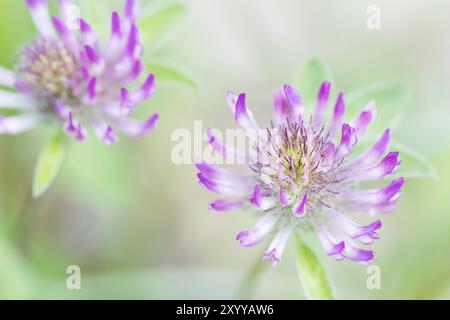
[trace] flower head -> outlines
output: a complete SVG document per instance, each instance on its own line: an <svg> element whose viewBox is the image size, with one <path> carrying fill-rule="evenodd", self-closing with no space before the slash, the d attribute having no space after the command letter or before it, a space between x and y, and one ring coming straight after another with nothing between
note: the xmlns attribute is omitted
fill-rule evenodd
<svg viewBox="0 0 450 320"><path fill-rule="evenodd" d="M263 258L276 264L280 259L287 240L293 232L314 231L328 255L338 260L347 259L366 264L375 257L373 251L364 247L379 238L378 231L381 227L381 220L376 220L367 225L359 225L347 215L353 212L361 212L372 216L393 210L400 195L404 179L398 178L382 189L360 189L360 182L381 179L395 172L400 163L398 151L387 153L390 133L388 128L373 146L361 154L355 156L352 151L376 115L375 103L370 103L351 124L344 122L345 106L344 93L339 93L329 121L325 121L330 91L330 82L324 82L319 90L316 104L311 116L307 116L300 96L292 86L286 85L274 95L274 121L266 130L261 130L247 106L245 94L236 95L229 93L228 101L238 124L253 138L255 154L247 163L247 176L202 161L197 163L199 181L206 188L225 197L210 204L211 210L224 211L253 207L261 218L253 228L239 233L236 239L244 246L252 246L261 242L272 232L276 233ZM225 157L246 158L231 146L225 145L212 132L208 131L212 146Z"/></svg>
<svg viewBox="0 0 450 320"><path fill-rule="evenodd" d="M0 67L0 86L16 90L0 90L0 108L18 108L20 114L0 118L0 134L15 135L31 129L43 121L57 123L69 134L79 141L84 140L87 134L87 127L91 126L96 136L109 146L119 139L116 130L134 137L139 137L151 131L159 117L156 113L147 120L143 121L129 117L138 105L151 97L155 92L154 76L150 73L141 85L135 87L134 83L141 78L144 70L141 60L143 52L136 23L139 7L137 1L127 0L122 18L117 12L112 13L111 34L106 43L101 43L95 32L85 20L77 18L75 24L69 14L73 5L73 0L60 0L60 16L50 17L47 0L26 0L26 4L39 34L33 41L23 47L15 72Z"/></svg>

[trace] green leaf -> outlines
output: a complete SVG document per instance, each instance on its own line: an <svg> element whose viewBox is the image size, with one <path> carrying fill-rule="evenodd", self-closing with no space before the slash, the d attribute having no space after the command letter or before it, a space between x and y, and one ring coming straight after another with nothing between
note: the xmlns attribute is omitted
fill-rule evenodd
<svg viewBox="0 0 450 320"><path fill-rule="evenodd" d="M294 83L295 87L299 90L303 101L307 107L312 108L315 104L318 91L322 83L326 80L332 82L333 78L330 70L326 64L317 59L313 58L306 63L303 68L299 75L294 79Z"/></svg>
<svg viewBox="0 0 450 320"><path fill-rule="evenodd" d="M392 141L391 146L391 150L399 151L400 155L400 159L401 163L398 169L397 174L405 178L432 178L436 179L438 175L436 170L433 164L423 155L418 152L412 148L395 141Z"/></svg>
<svg viewBox="0 0 450 320"><path fill-rule="evenodd" d="M403 87L390 83L380 83L367 86L349 93L345 97L347 108L346 117L348 117L350 121L354 119L369 102L375 101L377 108L377 115L375 121L368 127L368 133L375 133L386 128L390 128L393 129L399 125L406 108L407 94Z"/></svg>
<svg viewBox="0 0 450 320"><path fill-rule="evenodd" d="M312 250L303 242L299 236L297 236L297 267L298 275L306 296L310 299L330 300L334 299L333 292L325 271L320 262Z"/></svg>
<svg viewBox="0 0 450 320"><path fill-rule="evenodd" d="M37 198L43 195L48 189L56 177L62 165L66 152L66 142L65 137L62 132L58 131L51 138L49 142L42 150L40 154L35 168L32 189L33 198Z"/></svg>
<svg viewBox="0 0 450 320"><path fill-rule="evenodd" d="M146 50L154 51L164 46L169 41L185 14L187 10L184 4L177 2L161 2L149 9L148 13L144 15L139 24L144 44Z"/></svg>
<svg viewBox="0 0 450 320"><path fill-rule="evenodd" d="M195 88L198 88L198 83L190 73L190 72L183 68L172 63L162 62L152 62L146 64L147 68L150 72L154 73L157 84L168 85L179 84Z"/></svg>

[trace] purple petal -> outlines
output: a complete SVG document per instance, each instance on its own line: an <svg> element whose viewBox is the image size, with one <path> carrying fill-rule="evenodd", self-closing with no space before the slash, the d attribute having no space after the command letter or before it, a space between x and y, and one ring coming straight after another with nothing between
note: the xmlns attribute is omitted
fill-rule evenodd
<svg viewBox="0 0 450 320"><path fill-rule="evenodd" d="M279 197L279 203L283 206L287 206L289 204L289 200L288 199L284 188L282 187L280 188Z"/></svg>
<svg viewBox="0 0 450 320"><path fill-rule="evenodd" d="M132 25L131 30L129 34L127 45L127 52L130 57L134 58L135 56L136 48L138 44L139 40L138 39L138 30L136 26L134 25Z"/></svg>
<svg viewBox="0 0 450 320"><path fill-rule="evenodd" d="M43 5L47 5L47 1L45 0L26 0L26 5L31 9L35 9L36 6Z"/></svg>
<svg viewBox="0 0 450 320"><path fill-rule="evenodd" d="M246 97L244 93L240 94L237 100L235 108L235 119L238 124L244 129L249 130L259 130L259 126L256 123L251 114L247 109L246 102Z"/></svg>
<svg viewBox="0 0 450 320"><path fill-rule="evenodd" d="M68 115L68 124L66 128L66 131L70 133L75 133L76 131L76 127L74 121L73 113L71 110Z"/></svg>
<svg viewBox="0 0 450 320"><path fill-rule="evenodd" d="M240 243L243 246L247 247L256 245L263 241L265 237L273 227L277 220L274 216L270 215L266 215L258 221L258 223L251 229L247 231L243 231L238 234L236 238Z"/></svg>
<svg viewBox="0 0 450 320"><path fill-rule="evenodd" d="M400 178L395 180L387 186L379 190L355 190L351 189L342 191L340 196L346 201L376 205L380 205L397 200L400 196L402 187L404 183L404 178Z"/></svg>
<svg viewBox="0 0 450 320"><path fill-rule="evenodd" d="M308 195L307 192L305 192L299 204L294 205L293 210L295 216L299 217L303 217L306 213L306 204L308 199Z"/></svg>
<svg viewBox="0 0 450 320"><path fill-rule="evenodd" d="M325 154L323 155L322 164L323 167L329 167L333 164L335 152L335 146L332 142L328 143Z"/></svg>
<svg viewBox="0 0 450 320"><path fill-rule="evenodd" d="M366 108L362 111L354 122L353 127L355 128L357 136L359 137L365 134L366 131L371 122L375 119L376 115L376 106L374 102L370 102Z"/></svg>
<svg viewBox="0 0 450 320"><path fill-rule="evenodd" d="M291 86L288 84L287 84L283 87L287 102L293 107L299 107L301 104L301 100L300 96L296 90Z"/></svg>
<svg viewBox="0 0 450 320"><path fill-rule="evenodd" d="M405 182L404 178L402 177L396 180L395 180L389 185L381 190L381 192L385 197L386 200L397 200L400 194L399 194L401 189Z"/></svg>
<svg viewBox="0 0 450 320"><path fill-rule="evenodd" d="M134 91L130 92L129 96L129 100L137 104L142 102L146 100L155 94L156 91L155 78L153 74L149 74L146 79L144 83L142 84L140 88ZM134 63L132 67L132 68L136 67ZM133 73L133 69L129 70Z"/></svg>
<svg viewBox="0 0 450 320"><path fill-rule="evenodd" d="M88 45L86 45L84 46L87 56L92 63L98 64L100 62L98 54L97 54L93 48Z"/></svg>
<svg viewBox="0 0 450 320"><path fill-rule="evenodd" d="M240 181L238 182L248 181L248 179L243 177L240 175L236 173L226 169L218 167L214 165L209 164L203 161L196 161L195 165L200 172L209 178L213 179L229 181L237 179Z"/></svg>
<svg viewBox="0 0 450 320"><path fill-rule="evenodd" d="M80 18L79 20L80 26L80 31L83 33L88 34L93 32L92 28L91 27L84 19Z"/></svg>
<svg viewBox="0 0 450 320"><path fill-rule="evenodd" d="M138 61L135 61L128 78L127 81L132 82L136 80L140 75L143 70L142 62L140 60L136 60ZM150 95L153 94L152 92Z"/></svg>
<svg viewBox="0 0 450 320"><path fill-rule="evenodd" d="M366 170L362 170L358 172L354 172L352 175L352 179L356 181L367 180L380 179L387 175L395 173L400 163L399 156L399 152L390 152L377 166L370 168Z"/></svg>
<svg viewBox="0 0 450 320"><path fill-rule="evenodd" d="M251 188L245 183L239 180L233 180L225 181L221 180L221 181L213 179L200 172L197 175L200 184L207 189L213 192L220 194L235 195L240 196L248 194L251 192Z"/></svg>
<svg viewBox="0 0 450 320"><path fill-rule="evenodd" d="M289 112L290 120L295 121L299 121L301 117L304 112L304 107L301 100L299 93L291 86L287 84L283 87L283 88L285 96L286 96L286 100L290 108Z"/></svg>
<svg viewBox="0 0 450 320"><path fill-rule="evenodd" d="M278 123L282 123L286 121L286 120L289 116L288 103L286 99L286 96L283 90L276 90L274 94L273 101L274 111L274 115L277 122Z"/></svg>
<svg viewBox="0 0 450 320"><path fill-rule="evenodd" d="M270 261L273 262L274 267L278 262L282 261L281 260L281 257L288 239L291 232L291 231L290 227L286 227L277 233L277 234L274 239L271 243L268 248L264 253L264 260Z"/></svg>
<svg viewBox="0 0 450 320"><path fill-rule="evenodd" d="M54 26L57 32L60 36L60 37L64 37L68 35L70 32L69 30L61 20L57 17L54 16L51 18Z"/></svg>
<svg viewBox="0 0 450 320"><path fill-rule="evenodd" d="M209 206L210 209L218 212L231 211L247 207L248 205L249 204L244 201L240 200L231 200L220 199L213 201Z"/></svg>
<svg viewBox="0 0 450 320"><path fill-rule="evenodd" d="M363 262L367 262L373 260L375 257L374 252L370 250L366 250L358 248L354 246L350 245L346 242L345 247L343 251L343 255L348 259L355 261Z"/></svg>
<svg viewBox="0 0 450 320"><path fill-rule="evenodd" d="M156 123L159 118L159 114L154 114L145 121L129 118L123 117L115 120L115 124L116 128L118 128L126 134L133 137L138 138L150 133L155 127Z"/></svg>
<svg viewBox="0 0 450 320"><path fill-rule="evenodd" d="M249 163L245 156L240 153L235 147L231 147L225 144L213 133L212 129L208 128L207 131L208 140L213 149L217 152L223 156L227 163L236 164L244 164Z"/></svg>
<svg viewBox="0 0 450 320"><path fill-rule="evenodd" d="M7 69L0 66L0 85L10 87L14 87L14 86L16 82L16 77L15 73L10 70Z"/></svg>
<svg viewBox="0 0 450 320"><path fill-rule="evenodd" d="M116 12L114 12L113 11L111 21L112 19L111 26L111 35L114 37L120 37L122 33L122 29L119 14Z"/></svg>
<svg viewBox="0 0 450 320"><path fill-rule="evenodd" d="M331 86L331 82L326 81L324 82L323 82L318 93L317 97L317 101L313 114L313 126L316 127L321 126L323 121L323 118L325 114L328 101L330 93Z"/></svg>
<svg viewBox="0 0 450 320"><path fill-rule="evenodd" d="M68 116L68 111L66 107L59 101L56 101L54 104L54 108L57 115L62 119L66 119Z"/></svg>
<svg viewBox="0 0 450 320"><path fill-rule="evenodd" d="M23 115L11 116L5 117L0 115L0 134L12 135L16 135L24 132L29 130L33 128L40 122L41 118L38 114L25 114Z"/></svg>
<svg viewBox="0 0 450 320"><path fill-rule="evenodd" d="M55 34L52 23L50 17L48 8L48 4L46 0L26 0L26 3L29 9L32 19L37 30L43 38L54 38Z"/></svg>
<svg viewBox="0 0 450 320"><path fill-rule="evenodd" d="M111 146L112 144L118 140L118 137L111 126L107 126L107 127L104 134L102 138L102 140L107 146Z"/></svg>
<svg viewBox="0 0 450 320"><path fill-rule="evenodd" d="M231 91L228 91L227 94L227 103L233 114L234 116L235 112L235 109L238 97L236 94Z"/></svg>
<svg viewBox="0 0 450 320"><path fill-rule="evenodd" d="M336 151L335 158L339 160L348 156L351 152L351 147L355 137L355 130L352 128L347 124L343 124L342 127L342 132L340 145L338 147Z"/></svg>
<svg viewBox="0 0 450 320"><path fill-rule="evenodd" d="M138 9L138 3L134 0L127 0L125 5L124 12L126 18L132 21L136 18L137 13Z"/></svg>
<svg viewBox="0 0 450 320"><path fill-rule="evenodd" d="M80 122L76 128L75 137L78 141L84 141L86 138L86 133L81 124Z"/></svg>
<svg viewBox="0 0 450 320"><path fill-rule="evenodd" d="M345 245L344 241L338 241L332 237L328 231L325 226L320 223L316 222L315 227L316 233L327 255L332 256L337 260L341 260L344 258L342 254L343 250L345 249Z"/></svg>
<svg viewBox="0 0 450 320"><path fill-rule="evenodd" d="M9 91L0 90L0 108L5 107L3 108L20 109L32 109L37 106L37 102L33 99L25 94Z"/></svg>
<svg viewBox="0 0 450 320"><path fill-rule="evenodd" d="M205 162L196 162L196 166L200 172L204 177L225 187L229 187L239 192L244 192L247 196L247 194L251 193L252 189L248 182L248 178L242 176L234 172L212 165L208 164Z"/></svg>
<svg viewBox="0 0 450 320"><path fill-rule="evenodd" d="M92 77L89 81L87 85L86 91L87 89L87 94L90 100L91 100L95 99L96 95L96 87L97 81L96 77Z"/></svg>
<svg viewBox="0 0 450 320"><path fill-rule="evenodd" d="M268 210L274 207L275 206L275 202L273 198L265 196L263 193L260 186L256 185L253 190L253 193L250 199L250 202L256 207L264 211Z"/></svg>
<svg viewBox="0 0 450 320"><path fill-rule="evenodd" d="M338 211L334 210L332 213L332 218L334 222L338 224L338 225L349 237L353 239L357 239L364 236L374 240L379 238L375 231L381 228L382 224L380 220L377 220L366 226L361 226L356 223L349 218ZM367 241L364 242L367 243Z"/></svg>
<svg viewBox="0 0 450 320"><path fill-rule="evenodd" d="M344 93L340 92L338 96L334 110L332 119L330 125L330 130L329 128L330 133L330 137L332 138L336 135L339 128L342 124L343 119L345 112L345 110Z"/></svg>
<svg viewBox="0 0 450 320"><path fill-rule="evenodd" d="M381 158L386 151L388 147L390 139L390 129L387 129L382 135L376 143L368 150L359 156L351 165L353 167L366 167L372 165Z"/></svg>
<svg viewBox="0 0 450 320"><path fill-rule="evenodd" d="M138 104L135 102L131 101L129 92L126 88L122 88L120 91L120 95L121 99L120 107L121 109L120 114L125 115L130 115L135 108L136 108Z"/></svg>

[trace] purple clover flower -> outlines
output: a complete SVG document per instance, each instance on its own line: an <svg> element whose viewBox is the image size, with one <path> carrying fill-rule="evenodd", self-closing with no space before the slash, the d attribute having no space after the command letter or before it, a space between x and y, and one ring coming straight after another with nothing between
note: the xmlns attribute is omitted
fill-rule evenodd
<svg viewBox="0 0 450 320"><path fill-rule="evenodd" d="M376 116L376 106L372 101L351 124L344 123L345 105L343 92L339 94L330 120L325 124L326 109L330 93L330 82L324 82L319 90L314 111L310 117L306 115L304 106L299 95L293 87L286 85L274 94L274 123L265 130L261 130L247 106L245 94L228 93L228 102L238 124L250 135L258 135L255 141L256 161L248 161L248 175L242 175L203 161L197 163L199 182L209 190L227 197L211 202L210 209L219 212L254 207L260 217L254 228L240 232L236 238L245 247L260 244L272 231L277 232L264 255L264 259L275 263L279 262L288 238L293 232L314 231L328 255L338 260L347 259L366 264L375 257L374 251L363 247L379 239L378 231L381 227L381 221L377 220L367 225L360 225L347 216L348 212L363 212L370 216L389 212L394 209L404 183L404 178L398 178L382 189L359 189L359 182L381 179L395 172L400 163L398 151L387 153L391 130L386 130L372 147L359 155L352 155L352 150ZM249 159L237 150L225 144L212 131L208 130L211 146L226 158ZM261 132L266 132L263 139Z"/></svg>
<svg viewBox="0 0 450 320"><path fill-rule="evenodd" d="M139 40L139 34L136 24L139 7L138 1L127 0L122 18L117 12L112 13L112 25L110 38L103 45L89 24L82 19L77 19L77 27L74 31L65 23L71 20L67 15L73 5L73 0L60 0L60 17L50 17L47 0L25 0L39 35L29 44L24 46L15 72L0 67L0 86L17 90L0 90L0 108L16 108L21 112L17 115L0 118L0 134L16 135L33 128L44 121L60 124L68 134L81 141L86 138L87 126L91 126L96 136L106 144L110 145L118 140L117 130L132 137L140 137L150 132L158 119L158 115L154 114L145 121L132 118L131 114L138 105L151 97L156 91L153 74L148 75L142 85L129 89L141 76L144 70L141 60L143 53L143 47Z"/></svg>

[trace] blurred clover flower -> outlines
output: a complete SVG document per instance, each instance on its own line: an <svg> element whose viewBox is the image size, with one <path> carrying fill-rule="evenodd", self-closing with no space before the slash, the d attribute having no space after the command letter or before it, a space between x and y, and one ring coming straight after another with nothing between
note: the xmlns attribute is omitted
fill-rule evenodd
<svg viewBox="0 0 450 320"><path fill-rule="evenodd" d="M139 87L131 89L127 88L139 79L144 70L141 60L143 48L139 40L139 33L136 23L139 7L138 1L127 0L122 18L117 12L112 13L112 25L110 39L102 44L89 24L82 19L77 19L75 27L68 25L71 19L68 15L73 4L72 0L60 0L60 17L50 17L47 0L25 0L39 35L29 44L24 46L15 72L0 67L0 86L15 88L15 92L8 90L0 90L0 108L17 108L22 114L0 118L0 134L16 135L33 128L43 122L59 123L65 132L80 141L85 140L87 133L86 127L90 125L98 138L109 146L118 140L117 130L136 138L152 131L158 118L156 113L147 120L143 121L130 117L134 109L155 93L154 77L151 73Z"/></svg>
<svg viewBox="0 0 450 320"><path fill-rule="evenodd" d="M344 123L345 105L343 92L338 95L330 121L325 125L326 109L330 93L330 82L324 82L319 90L314 111L309 118L305 113L305 108L299 95L289 84L274 94L274 122L265 130L261 130L247 106L245 94L236 95L229 93L228 102L238 124L250 135L255 135L256 160L248 161L248 175L244 176L202 161L197 163L199 181L206 189L230 198L216 200L209 205L211 209L219 212L250 207L256 208L260 219L253 228L239 233L236 239L244 246L258 245L272 230L277 233L264 254L264 259L276 263L280 261L287 240L293 232L314 231L328 255L338 260L347 259L365 264L374 259L374 252L361 246L370 244L379 237L378 232L382 225L379 219L367 225L360 225L347 216L347 212L362 212L371 216L389 212L394 209L405 180L400 178L381 189L359 189L358 184L365 181L378 180L395 172L400 163L398 152L387 152L391 130L386 130L373 146L358 156L352 156L352 150L376 115L376 106L372 101L351 124ZM208 129L208 135L213 148L225 157L245 157L237 150L224 144Z"/></svg>

